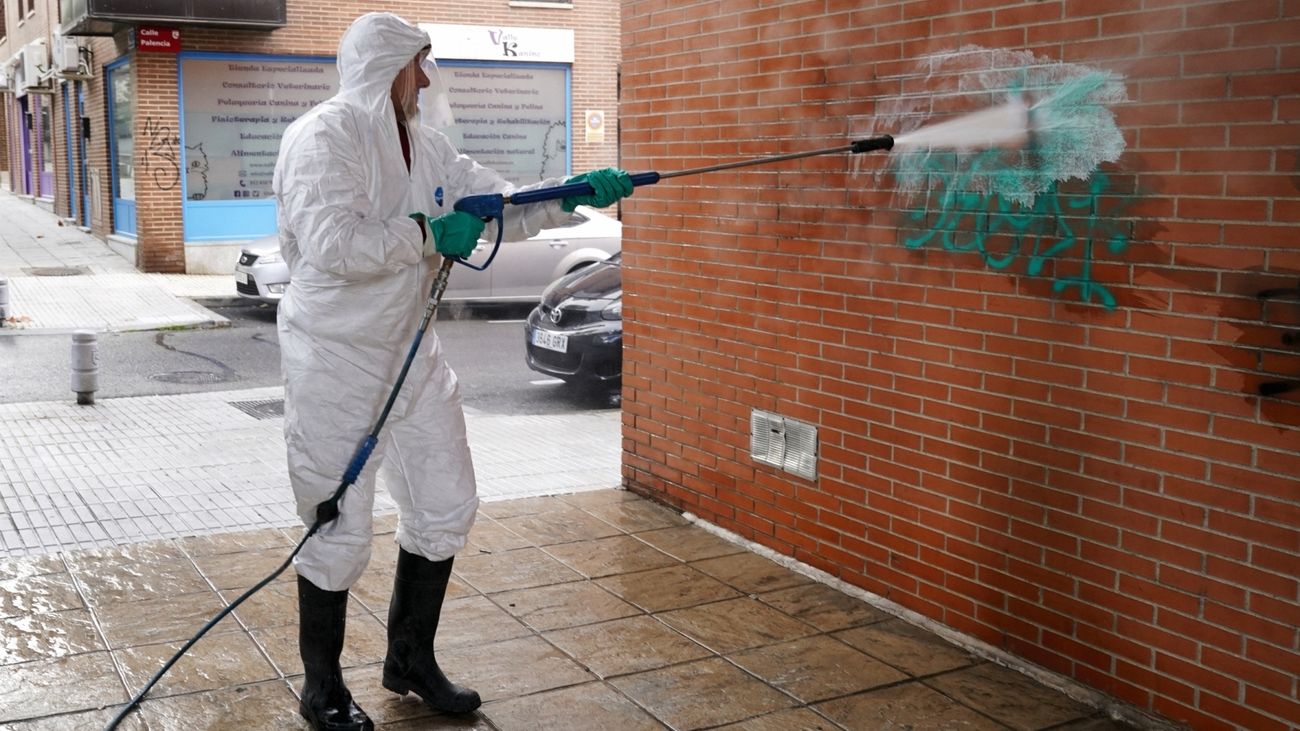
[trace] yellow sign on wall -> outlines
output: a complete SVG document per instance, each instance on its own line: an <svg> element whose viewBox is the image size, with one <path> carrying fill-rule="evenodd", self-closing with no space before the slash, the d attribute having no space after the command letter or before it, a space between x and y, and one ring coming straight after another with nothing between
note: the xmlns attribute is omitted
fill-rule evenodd
<svg viewBox="0 0 1300 731"><path fill-rule="evenodd" d="M585 141L588 143L599 143L604 142L604 116L603 111L597 110L587 110L585 113Z"/></svg>

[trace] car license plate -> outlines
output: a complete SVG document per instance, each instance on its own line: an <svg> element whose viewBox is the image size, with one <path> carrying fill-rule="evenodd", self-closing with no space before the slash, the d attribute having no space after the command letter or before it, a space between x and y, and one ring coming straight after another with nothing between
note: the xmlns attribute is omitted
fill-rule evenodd
<svg viewBox="0 0 1300 731"><path fill-rule="evenodd" d="M535 346L563 353L567 351L567 335L547 331L539 329L534 329L532 335L532 342Z"/></svg>
<svg viewBox="0 0 1300 731"><path fill-rule="evenodd" d="M248 284L248 276L245 272L235 271L235 277L236 281L241 284Z"/></svg>

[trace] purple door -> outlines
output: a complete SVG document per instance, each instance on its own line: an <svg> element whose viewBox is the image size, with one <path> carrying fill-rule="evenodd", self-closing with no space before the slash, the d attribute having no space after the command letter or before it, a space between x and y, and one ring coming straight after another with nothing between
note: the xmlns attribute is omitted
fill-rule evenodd
<svg viewBox="0 0 1300 731"><path fill-rule="evenodd" d="M37 183L37 196L44 198L52 198L55 193L55 175L54 171L55 157L53 139L53 97L38 96L34 99L36 112L34 115L37 128Z"/></svg>

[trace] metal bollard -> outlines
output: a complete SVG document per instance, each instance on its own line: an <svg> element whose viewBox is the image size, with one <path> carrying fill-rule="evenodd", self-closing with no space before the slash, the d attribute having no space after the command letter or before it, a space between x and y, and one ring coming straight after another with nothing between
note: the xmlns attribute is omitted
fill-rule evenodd
<svg viewBox="0 0 1300 731"><path fill-rule="evenodd" d="M0 327L3 327L5 321L9 315L9 302L8 283L6 278L0 277Z"/></svg>
<svg viewBox="0 0 1300 731"><path fill-rule="evenodd" d="M77 394L77 405L94 405L94 393L97 389L98 367L97 334L93 331L81 330L73 333L71 351L71 389Z"/></svg>

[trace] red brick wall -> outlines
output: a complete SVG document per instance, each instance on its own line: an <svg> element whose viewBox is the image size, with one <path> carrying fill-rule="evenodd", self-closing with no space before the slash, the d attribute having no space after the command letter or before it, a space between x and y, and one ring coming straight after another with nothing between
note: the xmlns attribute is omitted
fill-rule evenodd
<svg viewBox="0 0 1300 731"><path fill-rule="evenodd" d="M82 39L82 44L92 48L92 63L94 79L84 82L86 89L85 113L91 120L91 137L86 146L90 183L92 190L91 225L92 231L99 236L108 236L113 230L112 216L111 163L109 142L108 98L103 67L125 53L124 46L108 38Z"/></svg>
<svg viewBox="0 0 1300 731"><path fill-rule="evenodd" d="M882 154L858 160L837 156L667 181L639 190L625 205L624 483L976 638L1152 713L1202 729L1285 729L1300 720L1296 675L1300 665L1300 390L1261 398L1260 383L1300 379L1300 349L1282 338L1300 328L1300 303L1256 298L1261 289L1300 286L1300 2L1145 2L1055 1L945 2L699 2L685 7L663 0L630 0L623 5L622 162L627 169L667 171L728 160L837 145L873 129L896 97L925 91L919 59L967 45L1016 50L1124 74L1130 101L1115 108L1128 147L1119 162L1101 167L1109 186L1090 200L1086 182L1061 187L1070 222L1092 220L1128 238L1127 249L1114 255L1099 238L1091 277L1115 295L1115 309L1082 301L1077 286L1053 293L1053 278L1081 272L1077 248L1031 275L1024 256L1003 270L987 266L976 252L903 244L939 217L896 195ZM750 459L748 419L755 408L810 422L820 429L819 479L808 482ZM972 214L952 226L959 240L980 224Z"/></svg>
<svg viewBox="0 0 1300 731"><path fill-rule="evenodd" d="M69 187L70 183L68 149L64 113L63 90L56 88L56 94L50 98L51 108L51 123L53 127L53 149L55 177L54 212L61 217L67 218L71 216ZM71 95L70 87L67 92Z"/></svg>
<svg viewBox="0 0 1300 731"><path fill-rule="evenodd" d="M10 190L17 192L23 191L23 169L22 160L23 152L21 126L26 123L14 93L0 92L7 110L6 119L6 131L9 136L6 145L7 168L10 172ZM19 24L20 13L13 3L4 3L5 7L0 9L5 13L6 34L0 42L0 63L7 63L28 43L42 36L42 29L39 23L32 22L30 18Z"/></svg>
<svg viewBox="0 0 1300 731"><path fill-rule="evenodd" d="M137 239L137 268L147 272L185 273L185 264L181 204L179 114L177 94L178 72L176 56L160 53L137 53L132 63L135 85L134 141Z"/></svg>

